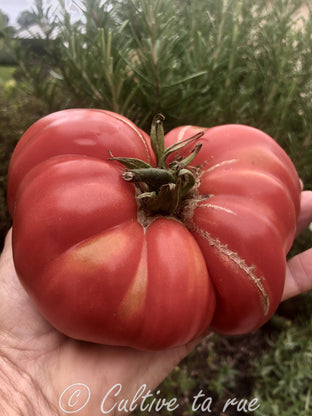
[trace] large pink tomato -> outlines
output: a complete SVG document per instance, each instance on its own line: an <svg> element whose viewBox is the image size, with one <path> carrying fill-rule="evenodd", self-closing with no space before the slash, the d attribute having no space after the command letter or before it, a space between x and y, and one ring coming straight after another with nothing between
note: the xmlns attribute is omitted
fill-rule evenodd
<svg viewBox="0 0 312 416"><path fill-rule="evenodd" d="M57 112L43 118L30 127L19 141L10 162L8 182L8 203L13 222L13 249L16 271L23 285L43 315L57 329L68 336L82 340L113 345L121 345L144 349L161 349L183 344L204 333L210 328L225 334L239 334L252 331L267 321L279 305L284 285L286 254L293 241L299 208L300 183L292 162L274 140L260 130L240 125L228 125L207 129L185 126L172 130L164 138L161 115L155 116L150 137L123 116L104 110L75 109Z"/></svg>

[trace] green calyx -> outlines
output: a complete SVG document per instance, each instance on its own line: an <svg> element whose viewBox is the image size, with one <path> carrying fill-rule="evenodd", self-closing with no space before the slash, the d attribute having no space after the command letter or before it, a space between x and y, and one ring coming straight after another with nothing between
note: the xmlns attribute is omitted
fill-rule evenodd
<svg viewBox="0 0 312 416"><path fill-rule="evenodd" d="M162 114L158 114L153 118L150 135L152 148L156 158L157 168L153 167L149 164L139 159L131 158L115 157L109 152L110 156L109 160L114 160L119 162L125 166L125 170L121 177L126 181L135 183L137 190L137 199L144 210L149 213L153 214L158 213L164 215L171 215L176 212L182 200L189 192L195 184L195 177L191 170L186 168L190 162L192 162L200 150L202 145L198 142L187 157L183 158L179 157L173 161L167 164L167 158L173 153L184 147L189 143L197 141L202 137L204 133L200 132L191 137L165 148L164 139L164 130L163 125L164 117Z"/></svg>

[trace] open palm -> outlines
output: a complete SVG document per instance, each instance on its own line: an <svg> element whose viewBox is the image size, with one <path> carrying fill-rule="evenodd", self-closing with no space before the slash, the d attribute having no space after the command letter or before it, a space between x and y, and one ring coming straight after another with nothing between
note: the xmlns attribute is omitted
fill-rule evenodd
<svg viewBox="0 0 312 416"><path fill-rule="evenodd" d="M65 410L73 412L85 405L77 414L81 416L96 416L111 409L110 414L123 414L118 411L117 404L123 399L132 399L140 387L145 384L144 394L153 389L166 377L176 364L190 352L200 340L195 340L187 345L159 352L144 352L122 347L112 347L76 341L61 334L53 328L42 318L22 287L16 275L12 258L11 231L7 235L4 249L0 261L0 385L6 386L0 388L0 408L7 416L16 414L31 415L65 415L60 406ZM288 261L287 272L283 300L312 288L312 248ZM302 206L297 228L299 232L312 221L312 192L307 191L302 193ZM118 383L120 390L116 387L107 399L103 401L107 392ZM68 386L67 395L61 395ZM119 393L115 398L114 393Z"/></svg>

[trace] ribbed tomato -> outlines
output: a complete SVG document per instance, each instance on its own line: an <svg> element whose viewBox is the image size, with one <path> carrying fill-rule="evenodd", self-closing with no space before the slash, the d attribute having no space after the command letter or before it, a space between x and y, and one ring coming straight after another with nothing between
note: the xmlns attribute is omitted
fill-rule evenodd
<svg viewBox="0 0 312 416"><path fill-rule="evenodd" d="M43 118L30 127L19 141L10 163L8 181L8 203L13 222L13 249L15 266L20 280L40 311L53 326L68 336L87 341L146 349L161 349L183 344L212 328L225 334L237 334L252 331L268 320L280 302L284 283L286 255L293 241L299 208L300 183L295 168L286 154L273 139L257 129L239 125L229 125L206 129L190 126L178 127L163 137L162 119L159 115L154 119L150 137L123 116L103 110L76 109L57 112Z"/></svg>
<svg viewBox="0 0 312 416"><path fill-rule="evenodd" d="M216 331L226 334L239 334L249 332L265 323L274 312L280 302L284 285L286 263L285 258L292 244L296 228L296 222L300 207L300 182L293 164L285 152L273 139L263 132L251 127L240 125L224 125L205 130L205 134L201 139L202 147L195 160L199 166L197 194L189 203L189 209L185 212L184 223L196 239L204 256L210 276L217 294L216 311L211 325ZM173 130L167 134L166 141L168 145L190 136L199 131L197 127L185 126Z"/></svg>

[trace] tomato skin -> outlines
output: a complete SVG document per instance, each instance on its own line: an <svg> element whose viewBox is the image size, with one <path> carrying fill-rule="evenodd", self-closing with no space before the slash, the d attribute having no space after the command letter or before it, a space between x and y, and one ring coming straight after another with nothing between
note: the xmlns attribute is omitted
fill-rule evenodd
<svg viewBox="0 0 312 416"><path fill-rule="evenodd" d="M119 166L113 166L107 162L81 156L65 155L49 159L34 167L24 179L17 194L17 201L14 216L13 236L15 264L18 272L19 264L23 265L22 275L24 279L32 283L37 275L62 253L78 243L99 233L104 229L116 226L127 221L135 221L137 213L133 187L123 181L120 176L122 171Z"/></svg>
<svg viewBox="0 0 312 416"><path fill-rule="evenodd" d="M23 285L47 320L63 333L82 340L115 345L125 345L143 349L161 349L185 343L204 332L211 321L215 307L215 297L204 259L195 239L179 221L173 219L157 218L144 228L137 220L137 208L134 185L126 182L120 177L124 169L117 163L109 160L108 150L119 156L133 156L154 164L154 160L146 134L138 129L128 120L112 113L93 110L67 110L50 115L31 126L16 147L10 164L8 199L14 223L13 234L14 260L17 272ZM172 291L180 294L172 299Z"/></svg>
<svg viewBox="0 0 312 416"><path fill-rule="evenodd" d="M44 316L60 331L72 337L88 341L116 345L129 345L141 349L158 349L185 343L203 332L211 321L215 306L215 298L203 256L195 240L181 223L172 219L157 218L145 230L136 220L136 206L122 203L128 198L135 203L134 197L129 198L129 185L122 181L119 170L114 165L111 170L118 172L105 172L107 163L88 159L78 160L80 172L87 168L93 171L93 175L83 176L80 182L73 184L73 173L77 173L77 159L72 157L57 160L59 167L49 160L40 165L42 178L35 170L20 196L19 207L31 204L34 188L42 186L50 179L45 195L41 194L37 204L32 202L32 215L25 222L23 213L16 211L16 226L14 230L15 252L15 262L22 265L22 269L18 271L26 289L32 296ZM81 198L92 179L92 186L98 178L97 191L92 189L87 200L90 205L85 212L75 211L75 204L81 207ZM111 205L98 193L105 194L104 176L113 190L109 193ZM63 186L69 176L68 188L61 191L58 186ZM56 218L49 209L49 205L59 213ZM70 230L62 239L62 229ZM116 202L125 209L116 210ZM75 223L78 230L67 226ZM33 252L41 254L32 258ZM26 264L25 255L31 259ZM179 295L172 298L173 291ZM101 213L95 211L102 206ZM74 184L79 192L73 191ZM92 203L97 208L92 211ZM25 229L25 224L32 229ZM92 202L92 195L96 196Z"/></svg>
<svg viewBox="0 0 312 416"><path fill-rule="evenodd" d="M290 159L271 137L254 128L240 125L228 125L206 129L201 141L203 147L192 164L200 166L200 183L198 187L198 201L192 203L192 207L186 217L186 224L197 240L205 257L208 270L216 292L216 309L211 326L217 332L229 335L247 333L263 325L274 312L280 302L284 285L286 261L285 256L289 250L294 238L296 227L296 221L300 208L300 182L296 171ZM199 132L200 128L192 126L183 126L173 130L166 135L166 146ZM180 154L187 153L190 149L185 148Z"/></svg>
<svg viewBox="0 0 312 416"><path fill-rule="evenodd" d="M203 257L195 241L182 224L166 219L157 219L145 230L136 222L132 221L105 231L73 247L56 258L44 272L42 278L48 285L37 291L38 283L32 289L32 293L36 291L42 312L54 326L64 333L79 339L107 344L132 346L141 349L160 349L183 344L203 332L209 324L215 307L214 292L211 287ZM181 232L186 239L181 245ZM174 263L167 263L171 257ZM165 245L163 239L164 233L166 236ZM171 296L174 289L176 296Z"/></svg>
<svg viewBox="0 0 312 416"><path fill-rule="evenodd" d="M14 150L10 163L8 175L10 183L8 190L8 206L12 216L15 194L22 179L34 166L45 160L59 155L74 154L106 160L110 157L108 151L115 155L139 158L153 165L155 161L150 145L149 136L135 125L128 119L118 114L106 110L70 109L53 113L37 121L26 131Z"/></svg>
<svg viewBox="0 0 312 416"><path fill-rule="evenodd" d="M237 334L249 332L266 322L278 306L283 290L285 271L285 256L293 241L299 208L300 183L294 167L285 152L267 134L246 126L232 125L206 129L200 140L203 147L191 164L200 168L196 188L186 203L179 218L157 215L147 221L141 221L134 184L122 180L123 166L110 158L109 151L115 156L136 158L156 166L148 135L123 116L103 110L74 109L54 113L40 120L28 129L17 145L10 163L8 179L8 204L13 221L13 250L15 266L20 280L42 314L59 331L73 338L110 345L120 345L143 349L161 349L183 344L206 332L210 328L225 334ZM203 130L194 126L181 126L164 136L168 146ZM189 144L178 152L186 157L192 148Z"/></svg>

